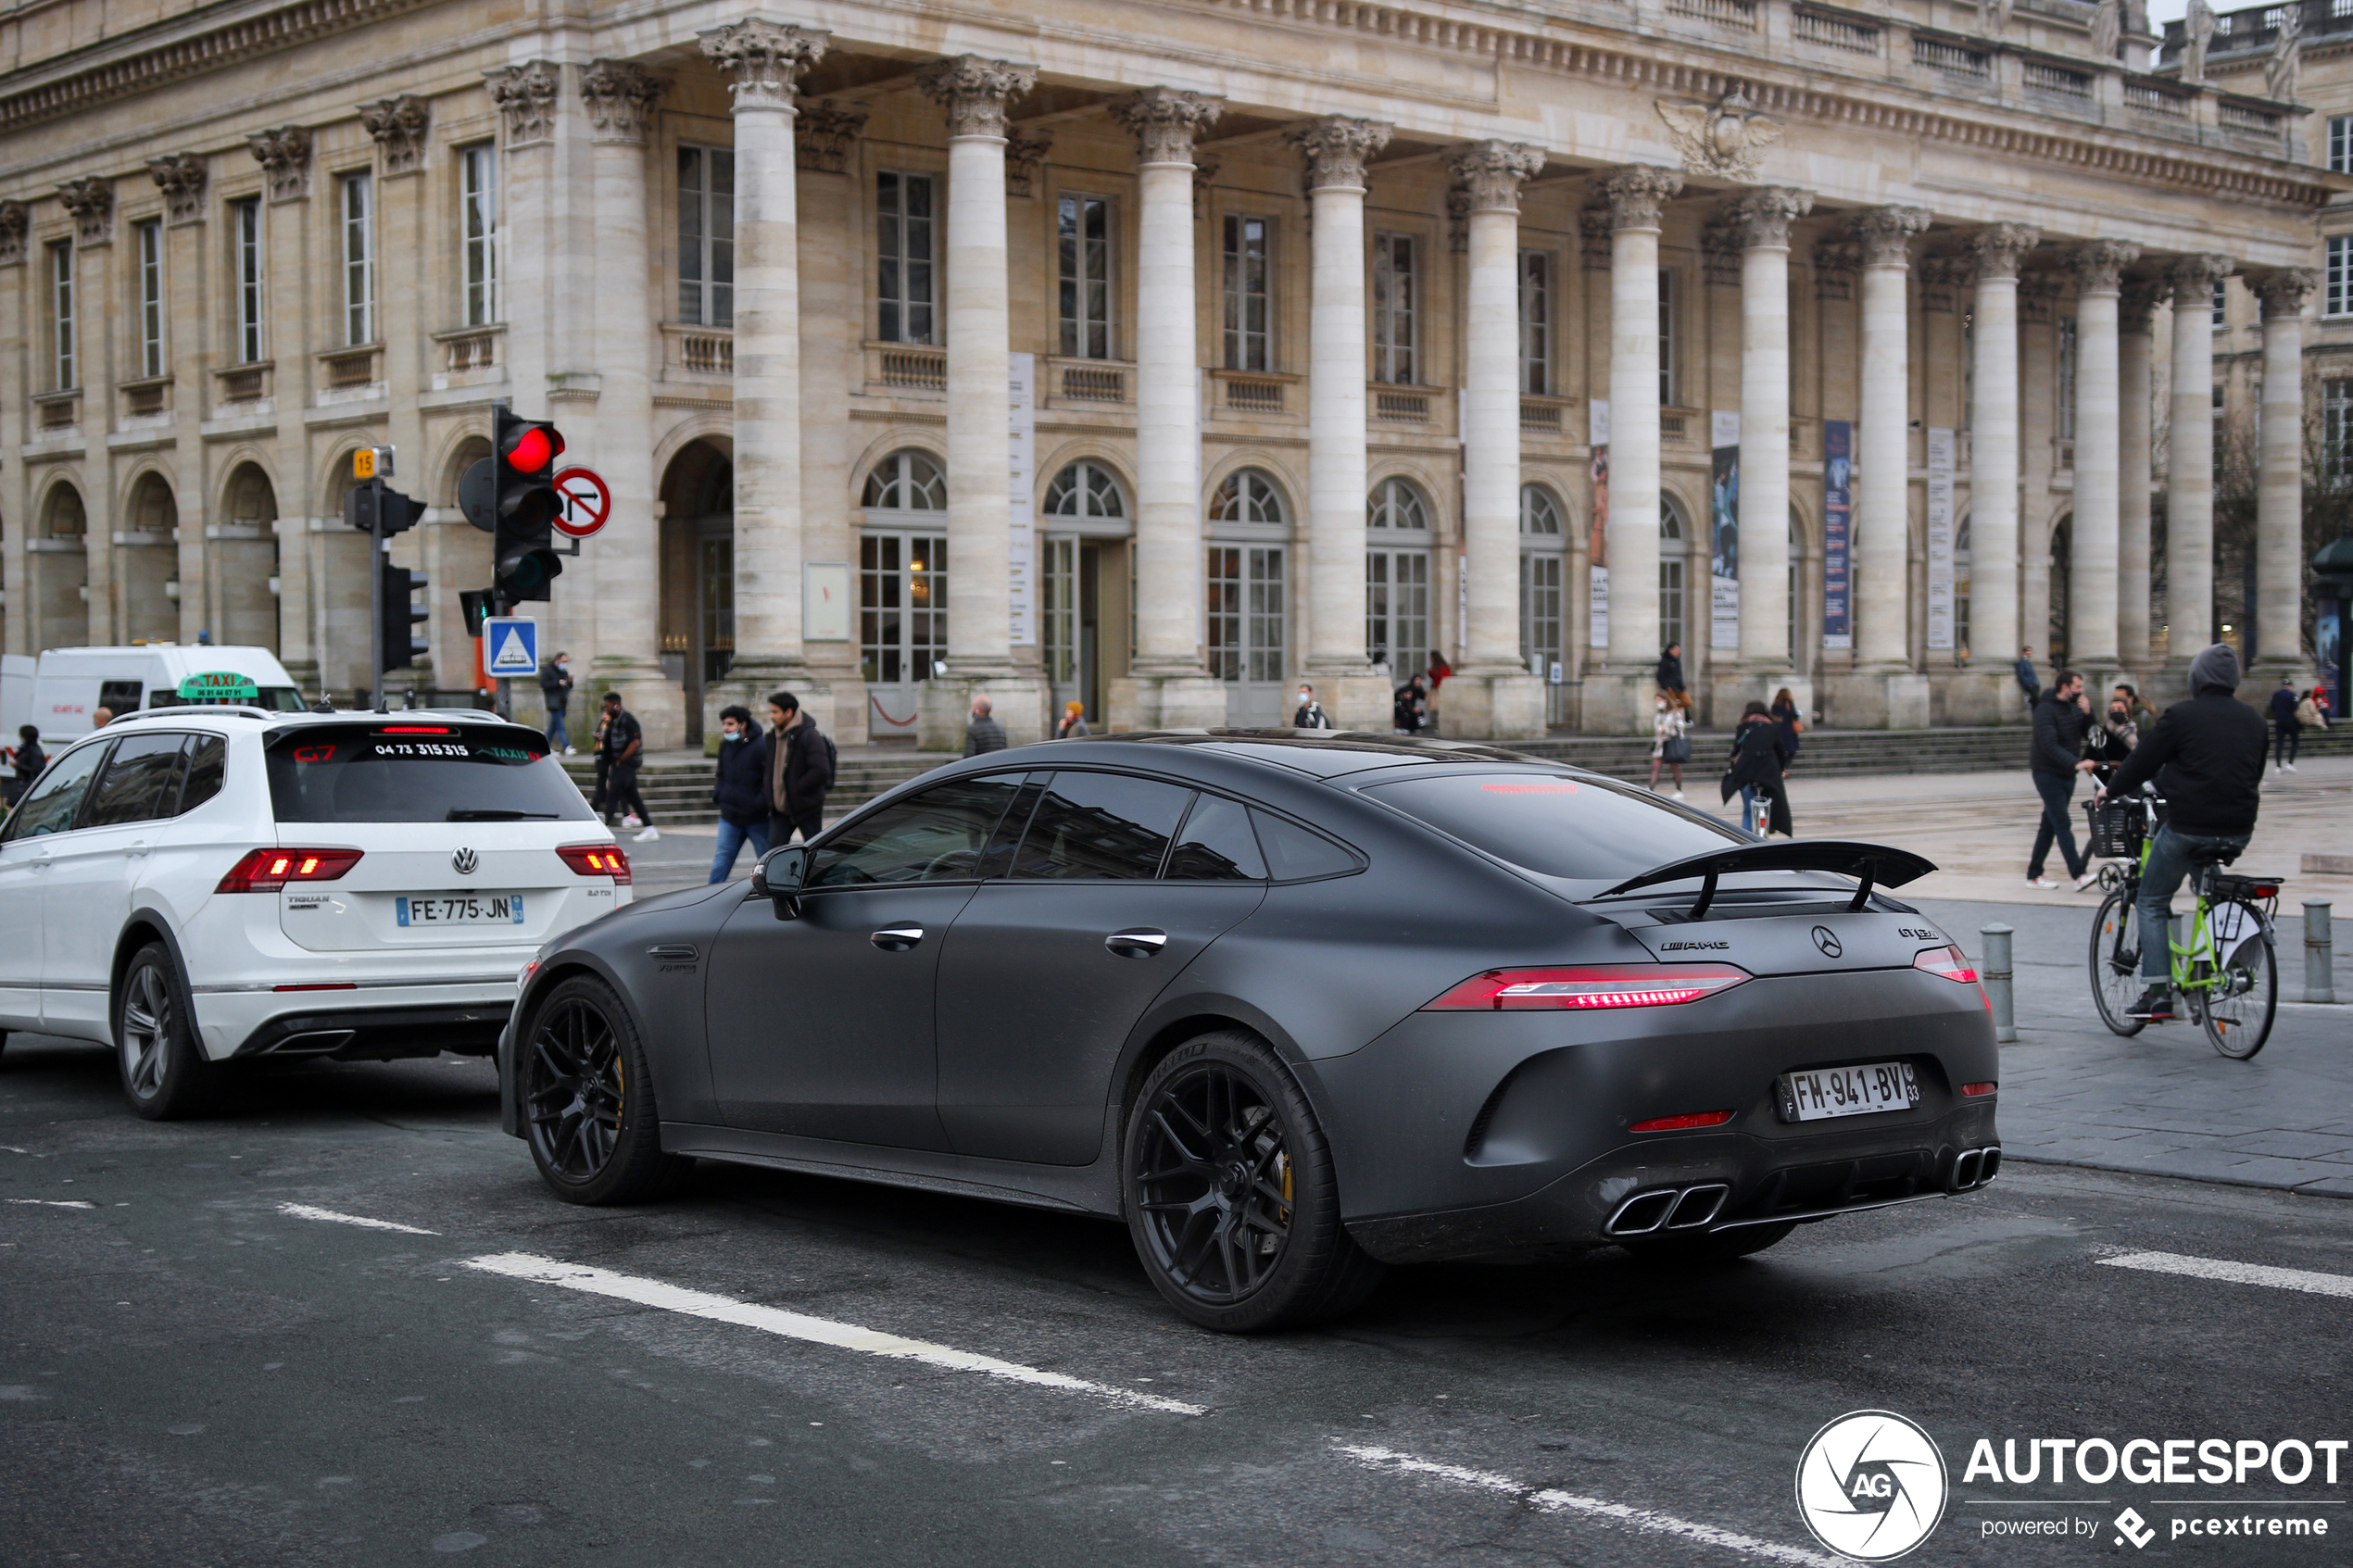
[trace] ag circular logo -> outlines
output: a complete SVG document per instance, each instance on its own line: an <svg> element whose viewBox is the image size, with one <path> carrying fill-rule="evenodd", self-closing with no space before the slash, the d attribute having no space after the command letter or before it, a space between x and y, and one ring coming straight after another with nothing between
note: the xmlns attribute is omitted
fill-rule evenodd
<svg viewBox="0 0 2353 1568"><path fill-rule="evenodd" d="M1815 1537L1831 1550L1858 1561L1875 1562L1898 1559L1925 1540L1940 1521L1948 1497L1947 1473L1939 1449L1925 1430L1905 1417L1882 1411L1863 1411L1842 1416L1820 1429L1805 1448L1796 1474L1796 1497L1802 1517Z"/></svg>
<svg viewBox="0 0 2353 1568"><path fill-rule="evenodd" d="M1843 945L1838 936L1826 926L1817 925L1812 930L1812 938L1818 949L1828 958L1836 959L1843 955Z"/></svg>

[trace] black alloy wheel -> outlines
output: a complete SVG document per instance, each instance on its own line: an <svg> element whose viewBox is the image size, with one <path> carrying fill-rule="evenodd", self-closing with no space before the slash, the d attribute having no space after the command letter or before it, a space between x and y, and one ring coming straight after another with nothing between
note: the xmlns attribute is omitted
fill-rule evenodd
<svg viewBox="0 0 2353 1568"><path fill-rule="evenodd" d="M219 1070L205 1060L195 1036L170 952L158 942L142 948L132 960L116 987L113 1000L117 1061L123 1088L134 1112L146 1120L171 1120L197 1114L212 1107Z"/></svg>
<svg viewBox="0 0 2353 1568"><path fill-rule="evenodd" d="M673 1189L693 1161L661 1154L649 1074L634 1025L617 997L600 980L577 975L558 984L532 1016L522 1052L521 1090L528 1144L544 1181L561 1198L585 1204L623 1203L659 1197Z"/></svg>

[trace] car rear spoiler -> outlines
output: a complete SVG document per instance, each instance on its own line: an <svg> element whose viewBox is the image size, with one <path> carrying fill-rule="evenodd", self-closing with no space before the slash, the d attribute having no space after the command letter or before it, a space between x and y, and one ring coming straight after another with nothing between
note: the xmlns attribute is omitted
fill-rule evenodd
<svg viewBox="0 0 2353 1568"><path fill-rule="evenodd" d="M1687 918L1703 917L1716 896L1719 876L1735 872L1779 871L1825 871L1857 878L1859 884L1849 909L1863 910L1875 886L1898 887L1937 869L1934 863L1916 854L1886 846L1853 841L1806 840L1743 845L1665 863L1624 881L1594 897L1608 897L1647 886L1698 878L1704 879L1702 889Z"/></svg>

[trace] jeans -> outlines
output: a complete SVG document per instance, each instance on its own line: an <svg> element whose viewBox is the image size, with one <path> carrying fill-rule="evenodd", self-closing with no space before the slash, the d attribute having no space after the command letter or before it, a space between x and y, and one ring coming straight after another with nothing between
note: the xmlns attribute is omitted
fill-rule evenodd
<svg viewBox="0 0 2353 1568"><path fill-rule="evenodd" d="M549 709L547 715L548 722L547 734L554 750L560 752L566 750L570 745L567 728L567 710L563 706Z"/></svg>
<svg viewBox="0 0 2353 1568"><path fill-rule="evenodd" d="M763 822L739 825L722 817L718 826L716 848L708 884L725 882L731 873L741 847L748 841L753 848L756 861L766 854L769 838L767 826Z"/></svg>
<svg viewBox="0 0 2353 1568"><path fill-rule="evenodd" d="M2243 851L2252 835L2195 835L2179 833L2167 824L2158 828L2140 878L2136 905L2142 957L2141 967L2144 981L2152 985L2169 983L2171 972L2170 926L2171 897L2190 870L2192 851L2212 846Z"/></svg>
<svg viewBox="0 0 2353 1568"><path fill-rule="evenodd" d="M2031 775L2043 802L2043 811L2027 870L2030 881L2041 877L2055 839L2060 848L2070 878L2080 878L2086 869L2087 859L2076 847L2070 808L2076 774L2056 775L2038 771Z"/></svg>
<svg viewBox="0 0 2353 1568"><path fill-rule="evenodd" d="M1742 826L1744 833L1760 834L1764 818L1755 786L1752 785L1741 785L1739 792L1742 807Z"/></svg>

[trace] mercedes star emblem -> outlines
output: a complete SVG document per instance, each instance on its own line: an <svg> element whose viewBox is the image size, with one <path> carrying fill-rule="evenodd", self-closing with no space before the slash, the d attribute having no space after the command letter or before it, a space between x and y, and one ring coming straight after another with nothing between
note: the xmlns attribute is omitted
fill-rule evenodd
<svg viewBox="0 0 2353 1568"><path fill-rule="evenodd" d="M477 868L478 859L475 851L468 847L460 847L454 851L451 859L454 871L459 874L472 874ZM1824 935L1817 928L1818 941ZM1834 952L1834 946L1831 950Z"/></svg>
<svg viewBox="0 0 2353 1568"><path fill-rule="evenodd" d="M1826 926L1817 925L1812 930L1812 937L1818 949L1827 957L1837 960L1843 953L1843 946L1837 935Z"/></svg>

